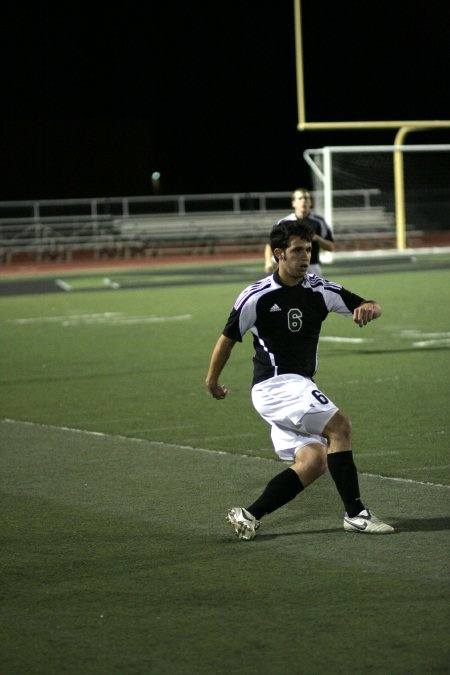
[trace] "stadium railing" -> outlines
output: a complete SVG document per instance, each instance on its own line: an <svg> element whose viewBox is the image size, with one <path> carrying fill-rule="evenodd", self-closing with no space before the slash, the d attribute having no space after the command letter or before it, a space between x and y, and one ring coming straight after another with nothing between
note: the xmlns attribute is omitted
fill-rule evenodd
<svg viewBox="0 0 450 675"><path fill-rule="evenodd" d="M0 202L0 260L6 265L19 260L70 260L77 257L103 258L107 257L162 256L169 254L192 254L232 252L259 252L266 241L272 225L290 212L290 192L266 192L262 193L233 193L206 195L153 196L14 202ZM393 215L374 205L371 201L377 190L353 190L344 192L360 198L361 206L338 209L336 215L335 232L343 242L349 239L369 243L382 237L384 241L394 243L395 237Z"/></svg>

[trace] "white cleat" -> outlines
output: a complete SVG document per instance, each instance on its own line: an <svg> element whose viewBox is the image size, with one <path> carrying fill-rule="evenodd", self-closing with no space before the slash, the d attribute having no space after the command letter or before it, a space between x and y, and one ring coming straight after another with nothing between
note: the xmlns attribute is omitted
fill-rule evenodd
<svg viewBox="0 0 450 675"><path fill-rule="evenodd" d="M236 535L239 539L248 541L254 539L256 535L256 531L259 527L259 521L245 509L240 507L233 507L228 511L226 520L233 525Z"/></svg>
<svg viewBox="0 0 450 675"><path fill-rule="evenodd" d="M370 510L362 510L357 516L351 518L345 513L344 520L344 530L348 532L356 532L374 534L386 534L394 532L394 528L378 519Z"/></svg>

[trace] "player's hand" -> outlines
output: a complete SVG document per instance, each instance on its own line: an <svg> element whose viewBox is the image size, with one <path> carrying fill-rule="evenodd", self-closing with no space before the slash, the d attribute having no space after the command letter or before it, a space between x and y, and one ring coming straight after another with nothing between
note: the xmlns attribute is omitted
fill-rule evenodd
<svg viewBox="0 0 450 675"><path fill-rule="evenodd" d="M208 384L207 386L209 391L214 398L218 400L224 400L228 393L228 388L219 384Z"/></svg>
<svg viewBox="0 0 450 675"><path fill-rule="evenodd" d="M375 318L376 318L375 305L374 303L364 303L355 309L353 313L353 319L355 323L361 327L366 325Z"/></svg>

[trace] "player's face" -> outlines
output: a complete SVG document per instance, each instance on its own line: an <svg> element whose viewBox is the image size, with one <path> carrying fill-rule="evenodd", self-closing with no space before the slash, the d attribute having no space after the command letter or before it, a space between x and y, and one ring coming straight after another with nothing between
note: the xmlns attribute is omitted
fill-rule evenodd
<svg viewBox="0 0 450 675"><path fill-rule="evenodd" d="M311 197L309 193L300 191L295 191L294 196L292 203L296 216L301 219L307 217L311 211L312 203Z"/></svg>
<svg viewBox="0 0 450 675"><path fill-rule="evenodd" d="M279 273L283 282L289 285L293 285L298 283L302 280L308 269L310 263L312 246L311 242L306 241L297 236L291 236L287 249L275 249L274 252L278 259L279 265Z"/></svg>

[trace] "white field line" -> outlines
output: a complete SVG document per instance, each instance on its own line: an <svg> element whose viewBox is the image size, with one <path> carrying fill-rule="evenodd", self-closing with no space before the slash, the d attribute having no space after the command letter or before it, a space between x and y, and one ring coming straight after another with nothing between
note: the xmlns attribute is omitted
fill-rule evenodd
<svg viewBox="0 0 450 675"><path fill-rule="evenodd" d="M450 332L441 332L427 333L412 329L405 330L401 330L400 337L415 340L412 344L413 347L418 348L425 348L431 346L450 346Z"/></svg>
<svg viewBox="0 0 450 675"><path fill-rule="evenodd" d="M412 338L428 338L432 339L441 338L450 338L450 332L439 332L425 333L418 330L412 329L404 330L400 333L401 337Z"/></svg>
<svg viewBox="0 0 450 675"><path fill-rule="evenodd" d="M450 346L450 332L432 333L423 333L417 330L403 330L399 333L401 338L412 339L417 339L412 343L412 347L417 348L423 348L431 346ZM354 344L360 344L374 342L374 338L359 338L332 336L320 336L320 342L328 342ZM425 339L417 340L419 338L427 338Z"/></svg>
<svg viewBox="0 0 450 675"><path fill-rule="evenodd" d="M65 282L61 279L56 279L55 283L58 287L67 292L68 292L72 290L72 286Z"/></svg>
<svg viewBox="0 0 450 675"><path fill-rule="evenodd" d="M234 438L245 438L252 437L256 435L253 431L248 433L234 434L227 434L227 438L229 439ZM208 436L203 439L207 441L219 439L223 438L223 435L217 435L215 436ZM234 453L229 453L232 454L236 454Z"/></svg>
<svg viewBox="0 0 450 675"><path fill-rule="evenodd" d="M140 427L130 430L134 433L139 433L152 431L155 432L167 431L185 429L192 429L197 428L198 424L189 424L185 425L176 425L152 427ZM113 419L108 421L117 421L117 418ZM130 419L135 419L134 417Z"/></svg>
<svg viewBox="0 0 450 675"><path fill-rule="evenodd" d="M359 456L364 457L374 457L389 456L400 455L400 451L380 451L378 452L369 452L359 453Z"/></svg>
<svg viewBox="0 0 450 675"><path fill-rule="evenodd" d="M8 319L8 322L14 324L23 325L39 323L56 323L70 321L68 320L81 322L89 320L114 319L121 316L121 313L117 312L106 312L102 313L82 314L55 315L51 316L28 317L12 319Z"/></svg>
<svg viewBox="0 0 450 675"><path fill-rule="evenodd" d="M359 344L364 343L373 342L373 338L366 338L368 339L362 338L343 337L331 336L323 336L325 337L320 337L320 341L325 342L336 342L340 343Z"/></svg>
<svg viewBox="0 0 450 675"><path fill-rule="evenodd" d="M421 341L418 341L413 343L413 347L417 347L419 348L431 346L450 346L450 338L445 338L447 339L433 339Z"/></svg>
<svg viewBox="0 0 450 675"><path fill-rule="evenodd" d="M384 480L406 483L412 483L410 484L429 486L450 489L450 485L446 485L442 484L425 481L419 481L411 479L407 479L398 477L393 477L385 476L380 474L376 474L361 472L358 474L367 477L378 478Z"/></svg>
<svg viewBox="0 0 450 675"><path fill-rule="evenodd" d="M82 325L110 325L115 326L163 323L171 321L183 321L192 319L192 315L160 316L153 315L147 316L136 315L130 316L120 312L106 312L102 313L57 316L47 316L12 319L7 319L8 323L23 325L38 323L58 323L65 327L70 327ZM450 332L434 333L423 333L414 329L405 329L400 332L400 337L415 340L412 344L412 348L445 347L450 346ZM347 344L365 344L374 342L375 338L364 338L333 336L322 336L319 341L324 342ZM71 291L72 287L60 278L54 282L65 291ZM120 288L120 284L114 282L106 276L102 282L112 288Z"/></svg>
<svg viewBox="0 0 450 675"><path fill-rule="evenodd" d="M104 285L109 286L114 289L118 289L122 286L117 282L113 282L112 279L108 278L104 278L103 281Z"/></svg>
<svg viewBox="0 0 450 675"><path fill-rule="evenodd" d="M166 448L175 448L189 451L240 458L273 463L279 463L278 459L265 458L241 453L233 453L226 451L215 450L206 448L195 447L173 443L168 443L124 436L120 435L115 435L81 429L45 424L37 423L29 421L15 420L8 418L0 418L0 423L12 424L47 429L55 431L62 431L90 436L95 436L115 440L144 444ZM448 489L450 489L450 485L436 483L425 481L420 481L398 477L392 477L364 472L360 472L362 476L405 483Z"/></svg>
<svg viewBox="0 0 450 675"><path fill-rule="evenodd" d="M33 317L27 318L7 319L8 323L20 325L25 325L39 323L60 323L63 327L71 326L99 324L116 325L131 325L161 323L172 321L183 321L192 319L192 315L188 314L169 316L159 316L155 315L143 316L136 315L130 316L120 312L107 312L100 313L43 317Z"/></svg>

